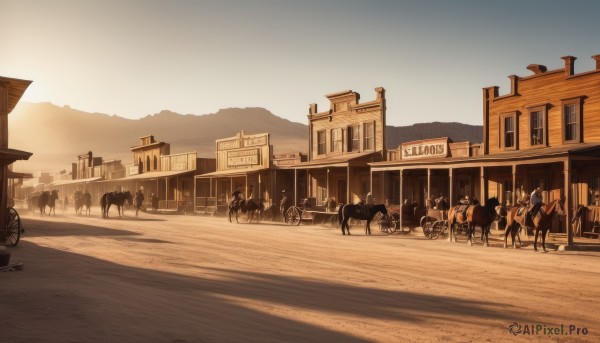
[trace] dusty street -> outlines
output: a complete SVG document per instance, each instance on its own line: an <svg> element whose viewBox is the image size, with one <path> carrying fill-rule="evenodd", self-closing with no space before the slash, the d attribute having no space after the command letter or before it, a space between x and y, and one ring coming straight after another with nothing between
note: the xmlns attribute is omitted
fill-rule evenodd
<svg viewBox="0 0 600 343"><path fill-rule="evenodd" d="M339 230L327 227L303 225L294 228L278 224L231 224L224 218L143 214L135 219L130 211L125 218L101 219L97 210L92 218L60 214L55 217L22 216L26 232L17 248L8 248L13 260L26 263L23 271L0 273L3 291L0 297L0 335L3 342L341 342L349 341L412 342L448 341L453 342L559 341L563 342L600 341L600 252L562 252L536 253L529 249L501 249L497 243L489 248L439 240L431 241L423 237L380 233L374 224L373 236L364 236L362 229L353 227L351 236L342 236ZM571 325L587 329L586 335L523 334L532 325L560 328L567 334ZM514 337L507 329L512 322L521 325L522 333Z"/></svg>

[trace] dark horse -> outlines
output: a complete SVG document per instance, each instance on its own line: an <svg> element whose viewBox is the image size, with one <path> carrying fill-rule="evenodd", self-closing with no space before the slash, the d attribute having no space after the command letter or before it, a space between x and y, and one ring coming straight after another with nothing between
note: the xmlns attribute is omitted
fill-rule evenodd
<svg viewBox="0 0 600 343"><path fill-rule="evenodd" d="M535 229L534 242L534 250L537 251L537 242L539 231L542 230L541 244L544 251L546 253L545 242L546 235L556 214L564 215L565 211L562 201L557 199L552 202L547 204L542 204L539 211L532 215L533 229ZM520 229L523 228L527 229L530 223L526 223L526 211L524 211L520 214L518 214L518 208L514 207L509 211L508 215L504 241L504 246L506 249L507 243L507 238L509 234L511 235L513 248L516 248L515 237Z"/></svg>
<svg viewBox="0 0 600 343"><path fill-rule="evenodd" d="M484 206L478 205L466 205L468 206L465 211L459 210L460 205L454 207L449 210L448 217L448 224L450 231L450 241L456 241L455 231L455 225L468 224L467 237L467 244L472 245L476 226L480 226L482 230L481 240L483 241L485 246L489 246L488 238L489 236L490 227L497 215L496 208L499 204L497 197L493 197L486 200Z"/></svg>
<svg viewBox="0 0 600 343"><path fill-rule="evenodd" d="M235 214L235 219L237 223L239 223L238 219L240 208L241 210L241 205L242 199L237 199L230 201L230 202L228 206L228 215L230 224L232 222L231 218L232 214Z"/></svg>
<svg viewBox="0 0 600 343"><path fill-rule="evenodd" d="M127 201L131 206L133 202L133 198L130 192L126 191L127 192L114 192L106 193L102 196L101 201L102 215L104 218L108 218L109 209L112 204L116 205L118 209L119 217L121 217L123 204Z"/></svg>
<svg viewBox="0 0 600 343"><path fill-rule="evenodd" d="M76 214L79 215L81 214L81 211L84 205L83 193L79 190L74 192L73 196L75 211Z"/></svg>
<svg viewBox="0 0 600 343"><path fill-rule="evenodd" d="M342 234L345 235L346 230L349 236L350 234L348 220L349 222L350 218L362 220L366 220L365 234L371 235L370 224L376 213L380 212L385 215L387 214L387 210L384 204L372 205L368 205L364 206L351 204L347 204L340 207L338 211L338 221L341 225ZM367 209L366 213L364 213L363 208Z"/></svg>
<svg viewBox="0 0 600 343"><path fill-rule="evenodd" d="M240 200L240 209L242 213L247 213L248 223L251 223L255 215L259 216L258 217L257 222L260 222L261 217L265 209L264 202L262 199L250 199L246 200Z"/></svg>
<svg viewBox="0 0 600 343"><path fill-rule="evenodd" d="M37 204L40 211L41 216L45 215L45 210L46 206L50 206L49 212L49 216L53 211L54 209L54 215L55 213L55 207L56 199L58 199L58 191L54 189L51 193L50 191L45 191L41 193L37 199Z"/></svg>
<svg viewBox="0 0 600 343"><path fill-rule="evenodd" d="M91 204L92 202L90 193L86 191L83 195L83 204L86 208L86 215L88 215L88 217L91 213Z"/></svg>

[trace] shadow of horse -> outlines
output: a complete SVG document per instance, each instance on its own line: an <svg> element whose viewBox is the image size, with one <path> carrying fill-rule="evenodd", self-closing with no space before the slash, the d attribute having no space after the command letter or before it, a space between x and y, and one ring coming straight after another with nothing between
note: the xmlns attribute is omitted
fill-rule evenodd
<svg viewBox="0 0 600 343"><path fill-rule="evenodd" d="M479 205L467 205L467 209L463 211L459 208L466 205L461 205L455 206L449 210L448 217L449 236L450 241L456 241L455 226L466 223L468 224L467 237L467 244L472 246L476 226L481 227L482 231L481 239L486 247L490 246L488 242L490 227L497 215L496 208L499 204L498 198L493 197L486 200L484 206Z"/></svg>
<svg viewBox="0 0 600 343"><path fill-rule="evenodd" d="M108 218L109 208L110 210L111 205L116 205L119 213L120 218L123 212L124 215L123 206L126 200L130 206L133 202L133 198L130 192L126 191L127 192L114 192L106 193L102 196L101 200L101 204L102 214L103 218Z"/></svg>
<svg viewBox="0 0 600 343"><path fill-rule="evenodd" d="M370 223L378 212L380 212L385 215L387 214L387 209L384 204L370 205L363 206L359 205L351 204L347 204L340 207L338 211L338 221L341 225L342 234L345 235L347 230L348 235L350 235L349 226L348 222L350 218L362 220L366 220L365 234L370 235L371 233L370 227ZM366 213L362 210L366 208Z"/></svg>

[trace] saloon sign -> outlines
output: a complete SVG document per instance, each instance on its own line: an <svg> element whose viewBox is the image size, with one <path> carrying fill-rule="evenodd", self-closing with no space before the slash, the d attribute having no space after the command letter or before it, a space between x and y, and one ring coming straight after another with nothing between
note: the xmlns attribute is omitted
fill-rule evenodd
<svg viewBox="0 0 600 343"><path fill-rule="evenodd" d="M402 159L416 159L436 157L446 157L448 154L448 138L440 139L422 141L410 142L402 144L401 148L402 154Z"/></svg>

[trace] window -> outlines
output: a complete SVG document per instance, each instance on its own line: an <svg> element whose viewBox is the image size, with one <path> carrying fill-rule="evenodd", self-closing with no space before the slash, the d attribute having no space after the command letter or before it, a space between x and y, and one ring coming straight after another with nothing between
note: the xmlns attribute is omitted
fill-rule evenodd
<svg viewBox="0 0 600 343"><path fill-rule="evenodd" d="M147 171L150 171L151 170L150 157L148 156L147 155L146 162Z"/></svg>
<svg viewBox="0 0 600 343"><path fill-rule="evenodd" d="M563 100L562 106L563 114L563 118L562 122L563 126L563 143L576 143L581 142L581 108L581 98L579 97L574 99Z"/></svg>
<svg viewBox="0 0 600 343"><path fill-rule="evenodd" d="M374 123L365 123L364 126L364 150L373 150L375 146L374 135Z"/></svg>
<svg viewBox="0 0 600 343"><path fill-rule="evenodd" d="M348 127L348 151L350 152L355 151L359 151L360 150L359 131L359 126L357 125L353 125L355 126Z"/></svg>
<svg viewBox="0 0 600 343"><path fill-rule="evenodd" d="M600 206L600 176L591 176L590 179L589 186L589 190L588 205L591 205Z"/></svg>
<svg viewBox="0 0 600 343"><path fill-rule="evenodd" d="M326 153L326 133L323 129L323 131L318 131L317 134L317 143L318 147L317 152L318 155L321 155Z"/></svg>
<svg viewBox="0 0 600 343"><path fill-rule="evenodd" d="M331 132L331 152L342 152L343 142L342 129L340 128L336 128L338 129L332 129Z"/></svg>
<svg viewBox="0 0 600 343"><path fill-rule="evenodd" d="M517 147L518 128L517 121L517 116L515 112L507 114L501 115L501 124L500 147L509 150L515 150Z"/></svg>
<svg viewBox="0 0 600 343"><path fill-rule="evenodd" d="M157 170L158 170L158 160L157 156L154 156L154 169Z"/></svg>
<svg viewBox="0 0 600 343"><path fill-rule="evenodd" d="M536 146L545 145L546 141L545 136L546 136L545 129L546 124L545 115L545 111L544 107L536 107L530 109L530 146Z"/></svg>
<svg viewBox="0 0 600 343"><path fill-rule="evenodd" d="M504 147L507 148L511 148L515 146L515 128L514 117L506 117L504 120L505 125L504 128L504 136L505 138L504 143L505 141Z"/></svg>

